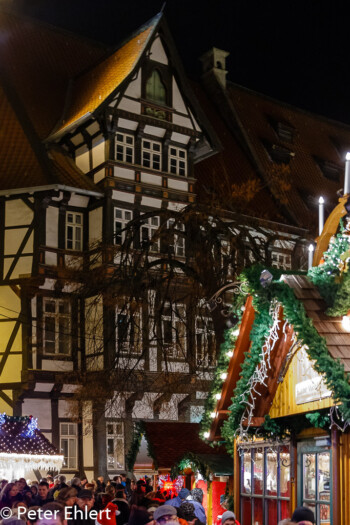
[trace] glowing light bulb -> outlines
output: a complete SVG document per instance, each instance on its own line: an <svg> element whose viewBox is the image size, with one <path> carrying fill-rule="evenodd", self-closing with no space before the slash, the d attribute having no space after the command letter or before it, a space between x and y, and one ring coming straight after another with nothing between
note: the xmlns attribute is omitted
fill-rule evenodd
<svg viewBox="0 0 350 525"><path fill-rule="evenodd" d="M208 439L210 435L210 433L208 432L204 432L203 436L204 436L205 439Z"/></svg>
<svg viewBox="0 0 350 525"><path fill-rule="evenodd" d="M220 377L221 377L222 380L226 380L227 376L227 373L225 372L223 373L222 373Z"/></svg>
<svg viewBox="0 0 350 525"><path fill-rule="evenodd" d="M324 204L324 199L321 195L319 198L319 204Z"/></svg>
<svg viewBox="0 0 350 525"><path fill-rule="evenodd" d="M237 329L233 331L232 334L233 336L237 337L238 336L240 331L238 330L240 329Z"/></svg>
<svg viewBox="0 0 350 525"><path fill-rule="evenodd" d="M210 417L214 419L216 416L216 412L211 412L210 416L212 416Z"/></svg>
<svg viewBox="0 0 350 525"><path fill-rule="evenodd" d="M349 161L350 159L350 152L347 152L346 155L346 160Z"/></svg>
<svg viewBox="0 0 350 525"><path fill-rule="evenodd" d="M216 393L215 396L216 400L220 400L221 398L221 393Z"/></svg>
<svg viewBox="0 0 350 525"><path fill-rule="evenodd" d="M228 351L226 355L231 358L233 355L234 354L233 351Z"/></svg>
<svg viewBox="0 0 350 525"><path fill-rule="evenodd" d="M350 317L346 315L347 316L343 316L342 321L342 325L345 331L350 332Z"/></svg>

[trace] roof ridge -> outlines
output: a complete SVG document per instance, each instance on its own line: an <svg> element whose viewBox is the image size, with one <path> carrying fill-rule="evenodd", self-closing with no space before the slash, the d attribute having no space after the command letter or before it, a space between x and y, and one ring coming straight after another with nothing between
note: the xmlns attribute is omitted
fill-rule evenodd
<svg viewBox="0 0 350 525"><path fill-rule="evenodd" d="M75 40L78 40L87 44L93 45L99 48L107 50L111 47L105 43L74 32L46 21L34 17L26 13L21 13L18 8L8 5L0 5L0 14L2 13L13 16L19 19L21 19L27 22L31 22L39 26L60 34L68 36Z"/></svg>
<svg viewBox="0 0 350 525"><path fill-rule="evenodd" d="M263 93L234 82L230 80L227 80L227 84L246 92L250 94L258 96L264 99L292 110L306 115L313 118L326 122L330 124L339 126L344 128L346 131L350 131L350 124L345 123L305 109L299 107L292 104L270 96Z"/></svg>

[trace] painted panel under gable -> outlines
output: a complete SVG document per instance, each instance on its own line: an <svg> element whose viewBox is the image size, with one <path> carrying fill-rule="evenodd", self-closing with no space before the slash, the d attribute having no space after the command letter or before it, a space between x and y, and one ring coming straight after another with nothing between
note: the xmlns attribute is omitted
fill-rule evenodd
<svg viewBox="0 0 350 525"><path fill-rule="evenodd" d="M330 407L334 405L334 400L330 397L319 400L301 404L297 404L296 400L295 391L297 380L297 365L298 367L297 355L295 355L284 378L283 382L278 385L277 391L272 404L269 415L273 418L280 417L308 412Z"/></svg>
<svg viewBox="0 0 350 525"><path fill-rule="evenodd" d="M16 199L14 200L9 200L5 202L5 226L7 227L19 225L28 225L32 222L33 218L33 211L20 199Z"/></svg>
<svg viewBox="0 0 350 525"><path fill-rule="evenodd" d="M13 408L8 404L1 398L0 399L0 412L3 413L5 412L8 415L13 415ZM9 395L10 399L12 399L12 395L10 395L5 391L6 394Z"/></svg>
<svg viewBox="0 0 350 525"><path fill-rule="evenodd" d="M77 414L77 408L78 410L77 402L75 401L68 401L63 399L59 399L58 404L58 417L61 418L71 418L72 416Z"/></svg>
<svg viewBox="0 0 350 525"><path fill-rule="evenodd" d="M159 35L154 41L150 49L150 56L151 60L167 65L168 63L168 59L165 51L160 38Z"/></svg>
<svg viewBox="0 0 350 525"><path fill-rule="evenodd" d="M179 89L176 81L174 77L173 78L173 83L172 81L173 87L173 108L177 111L186 114L188 114L187 108Z"/></svg>
<svg viewBox="0 0 350 525"><path fill-rule="evenodd" d="M141 114L141 103L138 102L124 97L124 99L123 97L118 105L118 109L122 109L137 114Z"/></svg>
<svg viewBox="0 0 350 525"><path fill-rule="evenodd" d="M46 246L52 247L54 248L58 248L58 221L59 211L57 207L48 207L46 211Z"/></svg>
<svg viewBox="0 0 350 525"><path fill-rule="evenodd" d="M194 124L196 131L201 132L202 132L202 131L198 123L194 117L193 114L189 108L189 112L193 122L194 122Z"/></svg>
<svg viewBox="0 0 350 525"><path fill-rule="evenodd" d="M52 428L51 409L51 399L35 399L25 398L22 405L22 416L36 415L34 416L38 418L38 424L39 428L50 429Z"/></svg>
<svg viewBox="0 0 350 525"><path fill-rule="evenodd" d="M75 157L75 161L77 166L83 173L87 173L90 169L90 159L89 150L86 144L83 145L83 146L76 151Z"/></svg>
<svg viewBox="0 0 350 525"><path fill-rule="evenodd" d="M105 170L104 168L94 173L93 178L94 176L94 183L96 184L105 178Z"/></svg>
<svg viewBox="0 0 350 525"><path fill-rule="evenodd" d="M93 210L89 214L89 245L102 241L102 206Z"/></svg>
<svg viewBox="0 0 350 525"><path fill-rule="evenodd" d="M98 138L100 139L94 139L97 141L93 143L92 152L92 159L93 168L97 167L98 166L103 163L106 159L105 148L105 141L106 140Z"/></svg>
<svg viewBox="0 0 350 525"><path fill-rule="evenodd" d="M168 209L170 210L179 211L183 210L186 206L186 204L173 202L169 201L168 204Z"/></svg>
<svg viewBox="0 0 350 525"><path fill-rule="evenodd" d="M126 95L137 99L141 98L141 75L139 71L137 76L134 80L130 82L125 92Z"/></svg>

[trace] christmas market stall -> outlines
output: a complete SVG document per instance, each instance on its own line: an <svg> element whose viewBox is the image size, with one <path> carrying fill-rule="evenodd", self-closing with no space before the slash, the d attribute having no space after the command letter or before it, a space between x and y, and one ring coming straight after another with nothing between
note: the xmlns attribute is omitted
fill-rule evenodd
<svg viewBox="0 0 350 525"><path fill-rule="evenodd" d="M314 511L317 524L347 525L350 514L350 483L349 479L350 455L350 272L348 268L350 257L350 222L347 218L344 225L340 217L346 214L343 200L328 220L318 242L326 243L326 249L317 251L308 272L286 272L256 266L245 270L241 276L241 293L233 309L239 319L239 327L228 331L222 349L215 378L202 421L201 436L207 443L224 439L234 459L234 509L242 525L257 523L263 525L273 524L290 516L297 505L306 505Z"/></svg>
<svg viewBox="0 0 350 525"><path fill-rule="evenodd" d="M142 450L143 439L147 442L148 456L151 460L153 470L152 474L157 475L156 480L159 487L174 496L184 486L190 490L195 487L201 488L204 494L203 505L206 509L208 525L214 524L218 516L226 510L220 504L228 493L232 482L233 466L232 458L228 455L224 447L218 446L214 448L205 443L199 438L200 425L195 423L169 422L144 422L139 425L134 437L134 444L129 455L129 469L133 469L135 474L144 473L145 463L145 456Z"/></svg>
<svg viewBox="0 0 350 525"><path fill-rule="evenodd" d="M21 477L35 479L35 477L40 478L49 471L52 472L57 472L61 469L63 462L63 458L45 436L41 433L37 427L37 419L31 416L17 417L0 414L0 475L1 479L17 479Z"/></svg>

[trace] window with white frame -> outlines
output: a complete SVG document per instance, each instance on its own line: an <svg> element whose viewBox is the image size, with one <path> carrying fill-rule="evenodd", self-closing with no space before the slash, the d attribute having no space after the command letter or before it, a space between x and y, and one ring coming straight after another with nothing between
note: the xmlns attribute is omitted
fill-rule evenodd
<svg viewBox="0 0 350 525"><path fill-rule="evenodd" d="M132 220L133 216L133 212L132 211L119 208L114 208L114 242L118 245L122 245L125 240L125 235L126 233L125 229L128 223Z"/></svg>
<svg viewBox="0 0 350 525"><path fill-rule="evenodd" d="M282 253L272 252L272 257L271 255L272 261L271 266L275 268L285 269L287 270L291 269L291 255Z"/></svg>
<svg viewBox="0 0 350 525"><path fill-rule="evenodd" d="M158 253L160 249L160 243L158 235L159 231L160 222L160 218L157 216L153 216L144 219L143 220L141 216L142 221L142 225L140 231L140 241L142 246L149 246L149 250L154 253Z"/></svg>
<svg viewBox="0 0 350 525"><path fill-rule="evenodd" d="M169 146L169 156L168 154L169 161L169 169L168 167L170 173L185 176L187 175L187 152L185 149L173 146Z"/></svg>
<svg viewBox="0 0 350 525"><path fill-rule="evenodd" d="M107 470L113 470L124 469L125 462L124 453L124 426L122 422L106 422L106 437L107 459Z"/></svg>
<svg viewBox="0 0 350 525"><path fill-rule="evenodd" d="M72 250L76 250L81 251L83 246L83 214L76 212L67 212L66 217L66 249Z"/></svg>
<svg viewBox="0 0 350 525"><path fill-rule="evenodd" d="M161 170L161 143L159 142L143 139L142 140L142 166L150 168L157 170Z"/></svg>
<svg viewBox="0 0 350 525"><path fill-rule="evenodd" d="M162 328L162 339L164 348L165 348L167 357L184 359L186 356L186 332L185 309L184 305L177 304L173 305L167 302L164 306L161 318Z"/></svg>
<svg viewBox="0 0 350 525"><path fill-rule="evenodd" d="M197 365L202 366L214 366L216 361L216 352L215 335L214 328L212 320L205 317L198 316L196 319L196 330L195 334L196 342L196 359Z"/></svg>
<svg viewBox="0 0 350 525"><path fill-rule="evenodd" d="M142 325L141 327L142 319L141 310L132 313L131 315L129 312L117 311L117 318L116 322L117 328L117 349L118 353L125 354L135 353L140 354L142 353Z"/></svg>
<svg viewBox="0 0 350 525"><path fill-rule="evenodd" d="M174 252L176 256L183 257L185 256L185 236L181 234L177 234L176 231L184 232L185 230L184 225L182 224L176 223L175 225L175 220L173 219L169 219L168 222L168 229L172 235L173 241Z"/></svg>
<svg viewBox="0 0 350 525"><path fill-rule="evenodd" d="M53 355L70 355L71 351L71 309L69 301L64 299L44 298L43 303L43 353Z"/></svg>
<svg viewBox="0 0 350 525"><path fill-rule="evenodd" d="M115 157L117 161L132 163L134 162L134 136L122 133L116 133L115 140L115 146L116 150Z"/></svg>
<svg viewBox="0 0 350 525"><path fill-rule="evenodd" d="M60 425L60 448L61 452L64 457L64 464L63 468L68 469L77 469L78 448L77 423L61 422Z"/></svg>

